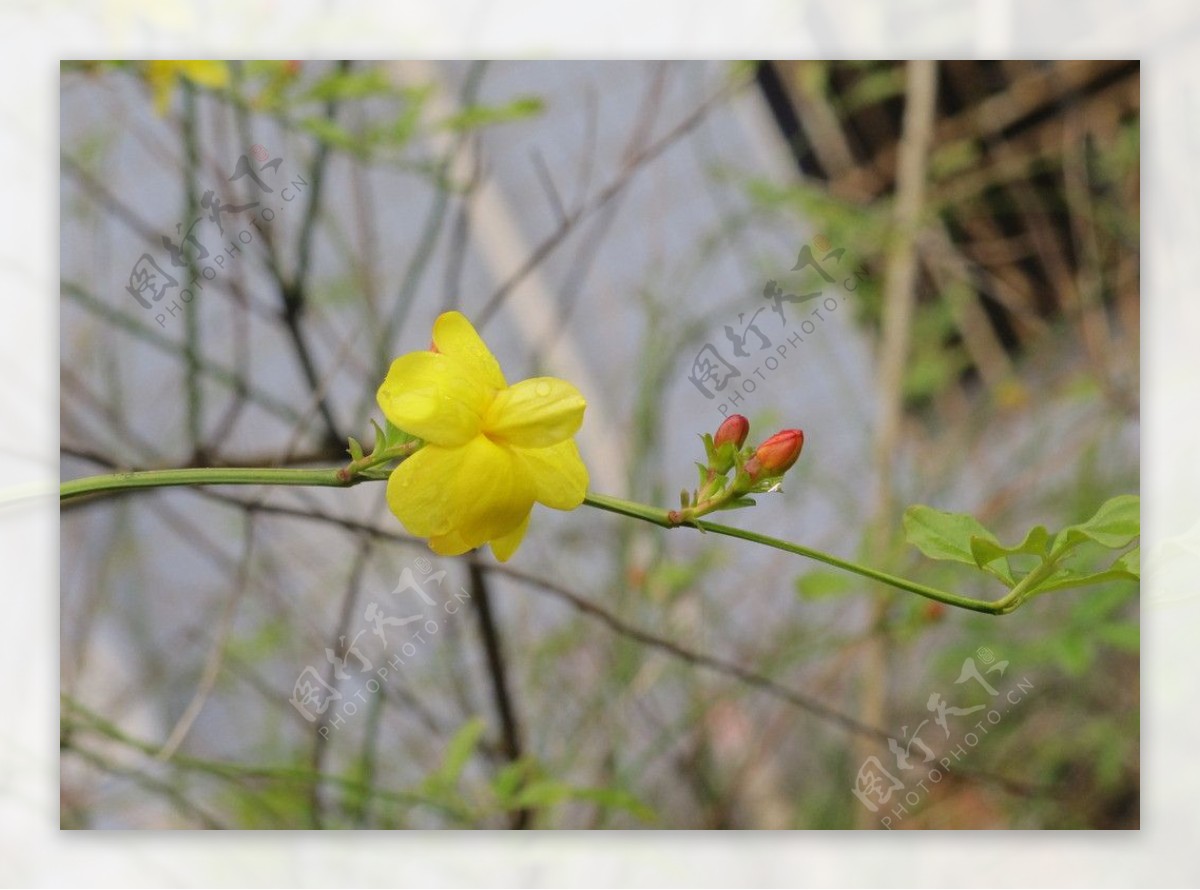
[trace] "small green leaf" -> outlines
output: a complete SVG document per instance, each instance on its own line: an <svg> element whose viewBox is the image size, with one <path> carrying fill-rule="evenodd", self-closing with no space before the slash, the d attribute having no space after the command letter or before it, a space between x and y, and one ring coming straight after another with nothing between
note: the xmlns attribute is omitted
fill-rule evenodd
<svg viewBox="0 0 1200 890"><path fill-rule="evenodd" d="M1031 529L1020 543L1012 547L1006 547L998 543L997 539L974 536L971 540L971 550L977 565L982 568L998 558L1019 554L1029 554L1039 556L1045 556L1050 535L1044 526L1038 525Z"/></svg>
<svg viewBox="0 0 1200 890"><path fill-rule="evenodd" d="M544 102L536 96L525 96L503 105L491 106L471 105L441 122L440 126L447 129L460 132L491 125L516 121L538 115L544 110Z"/></svg>
<svg viewBox="0 0 1200 890"><path fill-rule="evenodd" d="M1140 535L1140 498L1136 495L1121 495L1106 501L1086 522L1066 527L1056 536L1052 550L1053 556L1060 556L1084 540L1090 540L1108 549L1119 549L1125 547Z"/></svg>
<svg viewBox="0 0 1200 890"><path fill-rule="evenodd" d="M753 452L748 446L742 450L735 450L733 454L734 467L735 471L739 474L743 472L745 464Z"/></svg>
<svg viewBox="0 0 1200 890"><path fill-rule="evenodd" d="M714 448L711 456L710 454L710 464L718 473L727 473L731 468L735 466L738 449L735 442L730 441Z"/></svg>
<svg viewBox="0 0 1200 890"><path fill-rule="evenodd" d="M1037 555L1045 555L1048 551L1050 536L1045 526L1038 525L1029 530L1025 538L1012 552L1016 552Z"/></svg>
<svg viewBox="0 0 1200 890"><path fill-rule="evenodd" d="M479 718L474 718L462 726L448 743L442 765L426 779L427 787L453 787L458 781L467 764L473 755L485 729L484 721Z"/></svg>
<svg viewBox="0 0 1200 890"><path fill-rule="evenodd" d="M384 433L385 445L389 448L397 446L413 440L417 438L395 426L390 420L385 418L384 425Z"/></svg>
<svg viewBox="0 0 1200 890"><path fill-rule="evenodd" d="M970 544L971 551L978 567L991 573L1011 587L1017 582L1007 558L1012 555L1027 554L1045 558L1050 535L1044 526L1039 525L1031 529L1020 543L1012 547L1007 547L1001 544L993 537L972 536Z"/></svg>
<svg viewBox="0 0 1200 890"><path fill-rule="evenodd" d="M386 437L384 431L374 419L370 420L374 433L374 441L372 454L375 455L381 453L385 446Z"/></svg>
<svg viewBox="0 0 1200 890"><path fill-rule="evenodd" d="M979 568L997 578L1011 588L1017 582L1012 572L1012 568L1006 557L979 565ZM983 540L973 536L972 541L972 551L975 552L975 542Z"/></svg>
<svg viewBox="0 0 1200 890"><path fill-rule="evenodd" d="M363 448L360 442L353 437L350 437L348 441L349 446L347 450L352 460L355 461L362 460L364 456Z"/></svg>
<svg viewBox="0 0 1200 890"><path fill-rule="evenodd" d="M384 71L378 68L371 68L360 72L335 72L324 77L307 92L306 98L318 101L335 101L361 99L366 97L395 92Z"/></svg>
<svg viewBox="0 0 1200 890"><path fill-rule="evenodd" d="M686 509L689 505L690 501L690 495L687 489L685 488L680 491L680 505L682 509Z"/></svg>
<svg viewBox="0 0 1200 890"><path fill-rule="evenodd" d="M994 540L973 535L970 540L970 550L976 565L982 569L990 563L1007 556L1009 551L1003 546Z"/></svg>
<svg viewBox="0 0 1200 890"><path fill-rule="evenodd" d="M739 497L728 502L715 509L719 510L731 510L756 505L756 501L752 498L748 497Z"/></svg>
<svg viewBox="0 0 1200 890"><path fill-rule="evenodd" d="M1122 564L1123 557L1115 562L1109 569L1091 573L1079 573L1068 569L1057 572L1047 580L1028 589L1028 595L1040 594L1069 588L1087 586L1114 581L1139 581L1139 575Z"/></svg>
<svg viewBox="0 0 1200 890"><path fill-rule="evenodd" d="M916 547L928 557L939 560L951 560L979 567L972 549L972 538L1000 547L994 535L985 528L973 517L967 514L943 512L924 505L913 505L904 512L903 522L908 543Z"/></svg>

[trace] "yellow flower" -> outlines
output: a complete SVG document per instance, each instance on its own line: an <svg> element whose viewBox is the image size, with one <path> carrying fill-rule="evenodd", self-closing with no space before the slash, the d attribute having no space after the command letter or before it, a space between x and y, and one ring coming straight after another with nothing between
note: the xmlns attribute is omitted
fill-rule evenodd
<svg viewBox="0 0 1200 890"><path fill-rule="evenodd" d="M427 539L436 554L456 555L490 542L495 557L506 562L522 541L534 503L568 511L582 504L589 478L572 437L581 425L586 402L575 386L555 378L541 376L508 386L497 362L468 320L460 312L447 312L434 322L432 351L411 353L395 359L376 397L383 413L395 426L427 443L392 472L386 489L389 506L410 533Z"/></svg>
<svg viewBox="0 0 1200 890"><path fill-rule="evenodd" d="M203 86L214 88L222 88L229 84L229 72L227 63L223 61L201 60L154 60L147 62L145 70L147 79L154 97L155 110L160 116L166 114L177 79L182 78Z"/></svg>

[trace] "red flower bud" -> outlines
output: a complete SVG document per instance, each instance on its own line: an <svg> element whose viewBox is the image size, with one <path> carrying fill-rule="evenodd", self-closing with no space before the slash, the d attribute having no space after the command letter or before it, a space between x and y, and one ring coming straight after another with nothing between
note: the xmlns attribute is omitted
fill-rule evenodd
<svg viewBox="0 0 1200 890"><path fill-rule="evenodd" d="M745 442L749 432L749 422L745 416L735 414L728 417L718 428L713 439L714 445L718 448L727 443L733 443L736 449L740 449Z"/></svg>
<svg viewBox="0 0 1200 890"><path fill-rule="evenodd" d="M779 476L785 473L796 461L800 455L804 441L803 431L796 429L780 431L759 445L754 456L746 466L754 478L760 475L771 476ZM753 463L755 469L750 469Z"/></svg>

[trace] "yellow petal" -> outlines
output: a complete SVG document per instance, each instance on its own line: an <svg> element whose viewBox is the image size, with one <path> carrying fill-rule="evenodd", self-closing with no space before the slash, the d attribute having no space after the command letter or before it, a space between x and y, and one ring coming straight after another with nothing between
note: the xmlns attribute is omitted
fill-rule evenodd
<svg viewBox="0 0 1200 890"><path fill-rule="evenodd" d="M456 531L445 535L435 535L430 537L429 546L437 555L450 556L459 555L473 549Z"/></svg>
<svg viewBox="0 0 1200 890"><path fill-rule="evenodd" d="M188 79L200 85L212 88L219 88L227 86L229 82L229 72L227 63L223 61L205 60L180 60L175 63L180 74Z"/></svg>
<svg viewBox="0 0 1200 890"><path fill-rule="evenodd" d="M507 562L519 546L527 530L531 515L526 515L525 519L511 532L491 541L491 548L494 556L501 562Z"/></svg>
<svg viewBox="0 0 1200 890"><path fill-rule="evenodd" d="M497 361L469 321L461 312L452 311L444 313L435 321L432 340L437 351L462 363L475 375L488 386L497 390L503 389L507 384Z"/></svg>
<svg viewBox="0 0 1200 890"><path fill-rule="evenodd" d="M147 62L145 71L147 80L152 93L155 110L159 116L163 116L168 109L175 80L175 71L170 62L156 60Z"/></svg>
<svg viewBox="0 0 1200 890"><path fill-rule="evenodd" d="M378 403L385 416L398 428L436 445L450 446L461 445L473 438L479 433L483 416L491 398L491 390L462 364L445 355L428 352L414 352L395 359L377 394Z"/></svg>
<svg viewBox="0 0 1200 890"><path fill-rule="evenodd" d="M387 492L389 506L411 534L432 539L447 548L470 549L507 534L520 524L531 509L534 501L534 486L509 450L496 445L483 436L477 436L462 446L449 448L436 445L426 445L399 465L389 478Z"/></svg>
<svg viewBox="0 0 1200 890"><path fill-rule="evenodd" d="M153 94L156 112L161 116L166 113L178 78L182 77L194 83L211 88L219 88L227 86L229 82L229 72L227 63L223 61L203 60L151 60L146 63L146 75Z"/></svg>
<svg viewBox="0 0 1200 890"><path fill-rule="evenodd" d="M527 448L541 448L557 444L571 437L581 425L586 403L580 392L573 385L553 377L541 377L523 381L499 392L492 402L484 418L483 429L492 438L515 446Z"/></svg>
<svg viewBox="0 0 1200 890"><path fill-rule="evenodd" d="M533 480L535 497L537 501L549 507L562 510L573 510L581 504L586 493L589 482L588 472L573 440L569 439L556 445L538 449L513 448L513 452L524 473L528 474Z"/></svg>

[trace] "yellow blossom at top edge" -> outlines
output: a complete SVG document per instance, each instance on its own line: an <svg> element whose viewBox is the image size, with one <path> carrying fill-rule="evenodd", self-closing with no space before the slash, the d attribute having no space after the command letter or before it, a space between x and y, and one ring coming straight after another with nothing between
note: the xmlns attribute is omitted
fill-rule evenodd
<svg viewBox="0 0 1200 890"><path fill-rule="evenodd" d="M228 62L216 60L152 60L145 63L145 73L153 95L155 110L160 116L166 113L173 92L178 80L182 78L202 86L216 89L228 86L230 79Z"/></svg>

